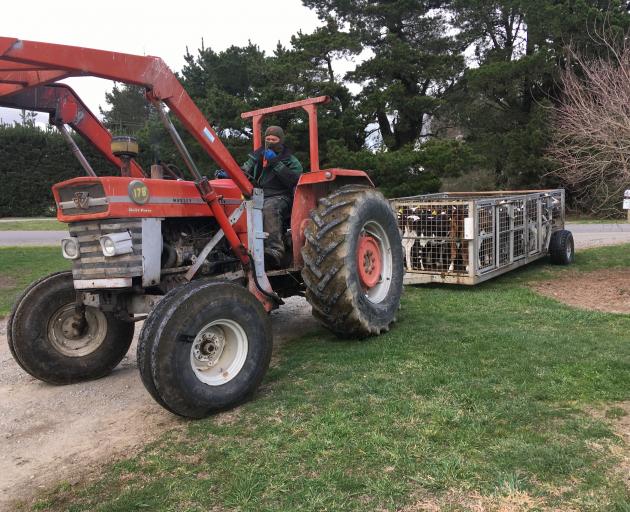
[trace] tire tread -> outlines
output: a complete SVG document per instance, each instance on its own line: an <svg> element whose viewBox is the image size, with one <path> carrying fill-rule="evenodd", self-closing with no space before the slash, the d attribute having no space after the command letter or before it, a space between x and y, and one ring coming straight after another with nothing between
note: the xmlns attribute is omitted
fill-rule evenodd
<svg viewBox="0 0 630 512"><path fill-rule="evenodd" d="M359 337L377 334L389 329L389 325L377 325L358 307L357 298L348 284L351 270L347 268L345 261L349 249L347 237L351 220L360 202L368 198L386 202L382 194L373 188L365 185L347 185L318 200L319 205L311 214L305 230L305 244L301 251L304 263L302 275L306 288L306 298L312 307L314 316L337 335Z"/></svg>

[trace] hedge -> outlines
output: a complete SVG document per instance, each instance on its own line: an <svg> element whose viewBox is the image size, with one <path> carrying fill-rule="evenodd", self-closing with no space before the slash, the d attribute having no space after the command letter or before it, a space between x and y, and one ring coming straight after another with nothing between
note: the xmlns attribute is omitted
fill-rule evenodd
<svg viewBox="0 0 630 512"><path fill-rule="evenodd" d="M0 125L0 217L55 216L55 207L51 190L52 184L85 174L61 135L54 130L44 130L34 127ZM440 186L438 175L449 174L427 156L426 152L415 151L411 148L395 152L375 153L368 151L351 152L332 141L327 141L328 156L332 159L324 165L363 169L367 171L375 183L390 197L418 194L438 191ZM138 161L147 170L156 159L177 164L182 170L187 171L173 145L161 128L149 126L138 135L140 150ZM119 172L89 144L79 137L74 139L98 175L115 175ZM184 134L194 159L202 173L212 177L217 167L188 135ZM243 163L251 150L250 143L245 140L229 138L224 141L228 149L239 163ZM309 155L296 152L306 166ZM451 148L449 153L451 157L457 153Z"/></svg>
<svg viewBox="0 0 630 512"><path fill-rule="evenodd" d="M58 132L31 127L0 125L0 217L55 216L55 208L51 187L54 183L86 174ZM79 146L97 173L111 173L114 167L97 153L89 144L77 139Z"/></svg>

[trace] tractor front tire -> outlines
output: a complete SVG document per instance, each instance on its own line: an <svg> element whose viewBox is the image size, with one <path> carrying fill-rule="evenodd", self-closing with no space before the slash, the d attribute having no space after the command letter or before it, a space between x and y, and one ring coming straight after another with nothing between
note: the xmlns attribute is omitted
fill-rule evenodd
<svg viewBox="0 0 630 512"><path fill-rule="evenodd" d="M15 350L12 333L12 328L13 314L10 314L8 319L6 333L7 331L7 340L10 351L14 359L24 371L28 372L19 359ZM14 303L14 310L20 302L21 303L25 296L35 287L40 285L43 281L58 275L69 273L66 271L61 271L43 277L30 284L18 297Z"/></svg>
<svg viewBox="0 0 630 512"><path fill-rule="evenodd" d="M214 281L195 281L170 293L161 300L144 324L138 343L138 364L144 385L157 402L171 412L189 418L202 418L240 404L253 395L268 369L272 352L273 340L269 316L257 299L244 287L230 283Z"/></svg>
<svg viewBox="0 0 630 512"><path fill-rule="evenodd" d="M42 381L59 385L100 378L110 373L126 354L133 338L134 324L117 319L114 315L91 307L85 307L85 326L80 330L72 327L76 296L71 272L61 272L43 278L29 286L15 304L7 325L8 344L15 359L26 372Z"/></svg>
<svg viewBox="0 0 630 512"><path fill-rule="evenodd" d="M306 298L312 307L313 315L338 336L360 338L385 332L395 320L403 288L403 256L401 239L395 216L388 202L381 193L371 187L359 185L346 185L319 200L319 205L311 214L305 232L305 244L302 250L304 264L302 275L306 288Z"/></svg>

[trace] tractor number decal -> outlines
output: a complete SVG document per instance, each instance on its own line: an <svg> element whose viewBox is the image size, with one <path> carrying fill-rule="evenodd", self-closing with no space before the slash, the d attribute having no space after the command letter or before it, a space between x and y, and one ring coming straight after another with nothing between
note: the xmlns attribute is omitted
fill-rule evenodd
<svg viewBox="0 0 630 512"><path fill-rule="evenodd" d="M143 182L138 180L134 180L129 184L128 189L128 194L131 199L134 203L142 205L147 203L150 197L149 190L147 186Z"/></svg>

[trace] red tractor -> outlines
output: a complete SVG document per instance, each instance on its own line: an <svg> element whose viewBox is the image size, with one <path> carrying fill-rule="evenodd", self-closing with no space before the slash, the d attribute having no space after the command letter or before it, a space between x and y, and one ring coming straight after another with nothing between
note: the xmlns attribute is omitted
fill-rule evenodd
<svg viewBox="0 0 630 512"><path fill-rule="evenodd" d="M68 224L69 236L62 241L63 256L72 261L72 271L51 274L30 285L16 302L8 322L7 337L14 359L31 375L48 383L63 384L102 377L110 372L126 354L133 338L134 322L145 319L139 339L137 357L142 381L155 400L167 409L182 416L199 418L238 404L253 394L268 368L272 350L270 311L281 306L283 297L305 294L315 316L329 329L341 336L362 338L387 331L395 319L402 291L403 259L400 235L392 208L363 171L339 169L319 170L316 107L329 99L321 97L246 113L242 118L253 118L254 147L260 147L262 121L267 114L300 107L308 113L310 140L310 172L302 175L296 188L285 238L291 261L281 270L265 271L262 215L263 193L252 184L162 59L0 37L0 106L45 111L67 140L87 174L52 186L59 220ZM153 165L149 175L133 160L139 149L131 137L113 137L67 86L54 83L67 77L89 75L141 86L160 116L194 179L186 181L169 167ZM174 114L229 179L208 180L197 167L168 116ZM97 177L64 126L71 126L120 169L120 176Z"/></svg>

